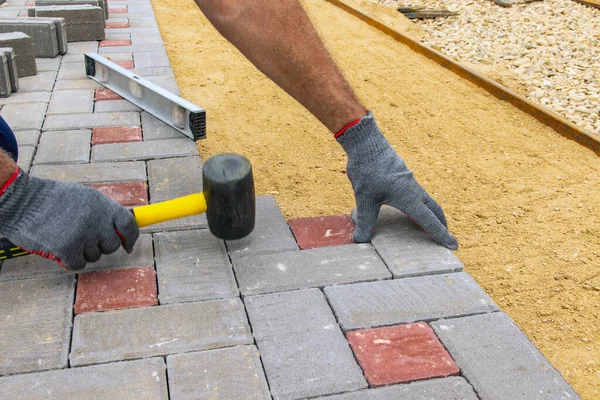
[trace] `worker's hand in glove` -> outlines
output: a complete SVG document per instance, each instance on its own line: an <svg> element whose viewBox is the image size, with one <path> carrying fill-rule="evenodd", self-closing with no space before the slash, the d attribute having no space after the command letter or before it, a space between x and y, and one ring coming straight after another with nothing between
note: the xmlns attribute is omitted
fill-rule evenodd
<svg viewBox="0 0 600 400"><path fill-rule="evenodd" d="M355 242L369 242L373 234L381 205L386 204L402 211L428 233L439 243L448 248L454 250L458 248L458 241L449 233L445 216L441 207L420 185L414 178L412 172L389 144L377 126L371 112L353 125L346 127L335 136L348 155L347 174L352 184L356 200L356 226L353 237Z"/></svg>
<svg viewBox="0 0 600 400"><path fill-rule="evenodd" d="M79 184L54 181L30 177L26 172L18 170L0 191L0 234L26 251L57 261L62 267L72 270L80 270L89 262L96 262L102 255L114 252L122 245L129 254L139 236L139 228L131 212L94 189Z"/></svg>

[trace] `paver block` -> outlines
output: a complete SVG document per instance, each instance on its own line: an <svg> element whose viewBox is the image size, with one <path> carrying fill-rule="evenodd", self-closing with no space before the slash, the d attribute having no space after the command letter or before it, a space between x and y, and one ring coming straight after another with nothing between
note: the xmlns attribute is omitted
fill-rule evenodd
<svg viewBox="0 0 600 400"><path fill-rule="evenodd" d="M130 26L128 22L106 22L105 27L107 28L105 29L124 28L129 28Z"/></svg>
<svg viewBox="0 0 600 400"><path fill-rule="evenodd" d="M50 59L48 58L36 58L36 63L38 72L57 72L64 57L65 56L61 56Z"/></svg>
<svg viewBox="0 0 600 400"><path fill-rule="evenodd" d="M169 67L170 65L169 59L164 49L158 51L154 51L134 52L134 62L137 67Z"/></svg>
<svg viewBox="0 0 600 400"><path fill-rule="evenodd" d="M123 98L119 95L112 91L112 90L104 88L99 88L101 89L96 89L95 94L95 101L116 100L122 100Z"/></svg>
<svg viewBox="0 0 600 400"><path fill-rule="evenodd" d="M235 272L242 294L249 295L340 284L391 278L390 273L370 244L352 244L333 248L325 248L237 258L233 260Z"/></svg>
<svg viewBox="0 0 600 400"><path fill-rule="evenodd" d="M77 63L62 63L59 69L57 79L60 80L83 79L87 78L85 66L83 62Z"/></svg>
<svg viewBox="0 0 600 400"><path fill-rule="evenodd" d="M454 317L495 311L499 309L489 297L467 273L454 273L452 274L427 276L368 283L360 283L342 286L326 287L325 292L344 330L365 328L419 321L429 321L441 318Z"/></svg>
<svg viewBox="0 0 600 400"><path fill-rule="evenodd" d="M134 69L134 65L133 61L129 60L130 61L125 60L123 61L115 61L115 63L124 68L129 70Z"/></svg>
<svg viewBox="0 0 600 400"><path fill-rule="evenodd" d="M362 368L367 379L371 386L379 386L454 375L459 374L459 369L437 338L430 326L423 322L411 324L400 325L364 330L358 330L347 333L347 338Z"/></svg>
<svg viewBox="0 0 600 400"><path fill-rule="evenodd" d="M59 54L63 55L67 53L68 49L67 30L66 22L64 18L58 17L50 17L46 18L42 17L36 17L35 20L42 21L52 21L55 25L57 41L58 49Z"/></svg>
<svg viewBox="0 0 600 400"><path fill-rule="evenodd" d="M145 160L162 158L179 157L194 155L198 155L198 150L194 141L186 138L180 139L167 139L159 141L148 141L95 145L92 149L92 159L96 162L130 160Z"/></svg>
<svg viewBox="0 0 600 400"><path fill-rule="evenodd" d="M195 193L199 193L203 191L202 178L202 165L199 157L181 157L179 158L151 160L147 162L148 170L148 176L150 188L150 202L154 203L171 199Z"/></svg>
<svg viewBox="0 0 600 400"><path fill-rule="evenodd" d="M404 277L463 271L463 265L453 253L452 251L438 244L419 227L412 222L408 217L401 212L391 207L384 206L381 210L377 224L377 228L371 242L395 276L396 277Z"/></svg>
<svg viewBox="0 0 600 400"><path fill-rule="evenodd" d="M155 34L146 33L142 34L138 33L132 33L131 36L132 44L136 45L141 44L160 44L160 45L164 44L161 36L160 31L157 30Z"/></svg>
<svg viewBox="0 0 600 400"><path fill-rule="evenodd" d="M406 384L395 385L391 386L365 390L349 393L324 397L319 397L319 399L328 400L388 400L395 399L418 400L478 400L477 396L467 381L460 377L447 377L449 378L434 379Z"/></svg>
<svg viewBox="0 0 600 400"><path fill-rule="evenodd" d="M140 231L144 233L150 233L174 231L186 230L203 229L208 227L207 221L205 212L203 214L182 218L172 220L156 224L143 227Z"/></svg>
<svg viewBox="0 0 600 400"><path fill-rule="evenodd" d="M45 71L41 72L38 72L37 75L24 77L19 77L19 94L23 94L27 92L51 92L54 86L57 73L56 71Z"/></svg>
<svg viewBox="0 0 600 400"><path fill-rule="evenodd" d="M256 255L273 253L277 253L299 249L293 236L275 200L272 196L256 196L256 216L255 227L252 233L243 239L227 241L229 253L232 257L240 257L250 255Z"/></svg>
<svg viewBox="0 0 600 400"><path fill-rule="evenodd" d="M46 103L19 103L17 104L7 104L1 108L0 113L6 121L13 131L24 130L40 130L45 116L47 105Z"/></svg>
<svg viewBox="0 0 600 400"><path fill-rule="evenodd" d="M76 130L74 131L57 131L43 132L40 141L34 163L35 165L42 164L57 164L80 163L89 163L91 130Z"/></svg>
<svg viewBox="0 0 600 400"><path fill-rule="evenodd" d="M353 243L352 236L354 229L354 224L348 215L331 216L293 219L288 221L290 227L299 245L300 249L308 249L320 247L336 246Z"/></svg>
<svg viewBox="0 0 600 400"><path fill-rule="evenodd" d="M6 98L0 98L0 105L4 106L8 104L31 103L49 103L51 93L48 91L40 91L24 92L21 88L22 85L20 83L20 91L16 93L12 93L10 97ZM27 77L26 78L22 78L18 81L26 80L32 77Z"/></svg>
<svg viewBox="0 0 600 400"><path fill-rule="evenodd" d="M37 68L35 60L35 50L33 41L31 37L21 32L10 32L8 33L0 33L0 48L4 48L6 47L13 48L15 56L15 60L17 65L18 77L24 77L34 75L37 73Z"/></svg>
<svg viewBox="0 0 600 400"><path fill-rule="evenodd" d="M113 100L109 101L97 101L94 105L94 113L115 112L120 112L132 111L141 112L142 110L134 104L126 100ZM141 131L140 136L141 138Z"/></svg>
<svg viewBox="0 0 600 400"><path fill-rule="evenodd" d="M175 138L180 138L185 137L183 134L152 115L146 112L141 112L141 120L144 138L144 140L168 139Z"/></svg>
<svg viewBox="0 0 600 400"><path fill-rule="evenodd" d="M228 299L150 307L82 314L75 317L70 361L72 366L104 362L210 349L252 343L252 338L241 299Z"/></svg>
<svg viewBox="0 0 600 400"><path fill-rule="evenodd" d="M137 126L124 126L120 127L114 126L116 127L100 128L93 129L92 145L103 144L120 143L124 142L141 141L142 139L141 129ZM107 102L100 102L100 104L109 103Z"/></svg>
<svg viewBox="0 0 600 400"><path fill-rule="evenodd" d="M34 51L35 57L42 57L51 58L56 57L59 53L57 30L54 21L48 20L24 19L6 19L2 18L0 21L0 33L21 32L32 38L34 45Z"/></svg>
<svg viewBox="0 0 600 400"><path fill-rule="evenodd" d="M148 204L147 183L142 181L136 182L109 183L105 184L94 184L90 186L99 191L108 197L126 207L139 206Z"/></svg>
<svg viewBox="0 0 600 400"><path fill-rule="evenodd" d="M230 348L211 350L201 352L173 355L167 357L167 362L169 374L169 392L172 400L216 399L223 400L270 400L271 398L262 367L259 354L255 346L238 346Z"/></svg>
<svg viewBox="0 0 600 400"><path fill-rule="evenodd" d="M123 40L125 39L117 40L108 40L106 39L99 42L99 48L107 47L124 46L130 46L131 44L131 40Z"/></svg>
<svg viewBox="0 0 600 400"><path fill-rule="evenodd" d="M156 246L156 263L158 275L159 297L161 304L234 297L238 295L238 291L230 262L223 241L211 235L207 229L198 230L158 233L154 235Z"/></svg>
<svg viewBox="0 0 600 400"><path fill-rule="evenodd" d="M166 90L174 94L179 95L179 91L178 86L176 80L173 76L170 75L166 76L147 76L146 79Z"/></svg>
<svg viewBox="0 0 600 400"><path fill-rule="evenodd" d="M4 98L10 96L13 90L11 82L10 71L9 57L7 54L6 48L0 50L0 97ZM11 50L12 52L12 48L7 48Z"/></svg>
<svg viewBox="0 0 600 400"><path fill-rule="evenodd" d="M162 358L152 358L152 359L123 362L79 368L73 368L22 375L17 375L0 378L0 394L6 394L5 398L13 400L55 399L68 399L89 400L100 399L123 400L137 399L152 400L168 400L165 364Z"/></svg>
<svg viewBox="0 0 600 400"><path fill-rule="evenodd" d="M57 90L64 90L85 89L91 88L93 89L97 88L101 85L90 79L76 79L74 80L62 80L56 81L54 89Z"/></svg>
<svg viewBox="0 0 600 400"><path fill-rule="evenodd" d="M34 146L19 146L19 152L18 163L17 163L20 168L29 173L32 163L33 159L36 149Z"/></svg>
<svg viewBox="0 0 600 400"><path fill-rule="evenodd" d="M69 42L76 42L96 40L103 40L105 34L104 30L105 18L102 8L84 4L82 5L54 6L44 6L35 8L35 17L59 17L64 18L66 24L67 38Z"/></svg>
<svg viewBox="0 0 600 400"><path fill-rule="evenodd" d="M18 92L19 88L18 70L17 66L15 53L12 48L0 48L0 53L3 53L6 57L6 61L4 69L2 76L3 82L11 82L10 83L12 93L13 92ZM8 81L6 79L6 75L8 75ZM3 64L4 66L4 59Z"/></svg>
<svg viewBox="0 0 600 400"><path fill-rule="evenodd" d="M122 182L146 180L146 167L144 162L123 162L121 163L101 163L95 164L73 165L56 166L52 165L36 166L32 167L32 175L41 178L90 184L97 183L101 183Z"/></svg>
<svg viewBox="0 0 600 400"><path fill-rule="evenodd" d="M139 75L144 77L155 76L174 76L171 67L144 67L140 68L136 66L133 71L135 73Z"/></svg>
<svg viewBox="0 0 600 400"><path fill-rule="evenodd" d="M93 113L94 104L94 93L93 89L81 89L79 90L57 90L53 91L52 96L47 113L48 115L57 114Z"/></svg>
<svg viewBox="0 0 600 400"><path fill-rule="evenodd" d="M155 272L153 267L145 267L141 268L119 269L114 270L85 273L79 275L74 310L76 314L88 312L152 306L158 304Z"/></svg>
<svg viewBox="0 0 600 400"><path fill-rule="evenodd" d="M128 11L127 7L111 7L113 8L109 8L109 14L120 14L127 13Z"/></svg>
<svg viewBox="0 0 600 400"><path fill-rule="evenodd" d="M0 281L5 281L54 276L73 275L77 272L61 269L56 262L37 256L26 256L4 261L0 273ZM87 264L85 270L80 272L88 272L118 268L127 268L149 266L154 264L153 243L151 235L145 234L141 234L135 245L132 253L128 255L122 247L115 253L108 255L103 255L100 260L94 263Z"/></svg>
<svg viewBox="0 0 600 400"><path fill-rule="evenodd" d="M69 54L83 54L89 52L98 52L98 41L94 40L89 41L70 43L69 46Z"/></svg>
<svg viewBox="0 0 600 400"><path fill-rule="evenodd" d="M4 350L0 359L0 375L39 371L66 367L71 328L74 281L73 277L57 277L8 282L0 282L0 318L3 322L0 326L0 341Z"/></svg>
<svg viewBox="0 0 600 400"><path fill-rule="evenodd" d="M84 114L74 114L52 115L47 116L43 126L43 130L57 130L74 129L91 128L115 126L130 126L139 125L139 113L133 112L114 112L116 113Z"/></svg>
<svg viewBox="0 0 600 400"><path fill-rule="evenodd" d="M108 8L105 0L36 0L35 3L36 6L61 6L84 5L97 6L102 8L105 19L108 19Z"/></svg>
<svg viewBox="0 0 600 400"><path fill-rule="evenodd" d="M318 289L304 290L247 297L246 306L271 390L274 399L296 399L337 393L365 388L367 384L339 327L334 316L323 295Z"/></svg>
<svg viewBox="0 0 600 400"><path fill-rule="evenodd" d="M492 399L522 398L527 399L577 399L581 398L575 392L506 314L502 313L492 313L448 320L441 320L432 323L433 329L461 369L463 375L473 386L481 398Z"/></svg>
<svg viewBox="0 0 600 400"><path fill-rule="evenodd" d="M41 132L37 130L31 131L20 131L14 132L19 146L37 146L41 133Z"/></svg>

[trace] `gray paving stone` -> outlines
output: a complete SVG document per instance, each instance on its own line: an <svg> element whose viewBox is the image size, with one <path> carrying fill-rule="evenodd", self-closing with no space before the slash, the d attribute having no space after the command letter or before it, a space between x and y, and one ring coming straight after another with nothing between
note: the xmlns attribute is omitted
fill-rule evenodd
<svg viewBox="0 0 600 400"><path fill-rule="evenodd" d="M19 145L19 149L18 166L25 171L28 172L31 170L32 162L36 149L34 146L23 146Z"/></svg>
<svg viewBox="0 0 600 400"><path fill-rule="evenodd" d="M132 103L126 100L109 100L107 101L100 101L95 103L94 108L94 113L112 112L116 112L120 111L123 112L132 111L141 112L142 110L138 107Z"/></svg>
<svg viewBox="0 0 600 400"><path fill-rule="evenodd" d="M84 41L80 42L69 43L69 47L68 54L83 54L89 52L98 52L98 41Z"/></svg>
<svg viewBox="0 0 600 400"><path fill-rule="evenodd" d="M120 61L132 61L133 59L133 54L130 52L116 52L106 56L106 58L110 60L115 62Z"/></svg>
<svg viewBox="0 0 600 400"><path fill-rule="evenodd" d="M169 390L171 400L189 400L208 399L231 400L270 400L271 398L262 367L259 354L255 346L236 346L236 347L168 356L167 360L169 375Z"/></svg>
<svg viewBox="0 0 600 400"><path fill-rule="evenodd" d="M83 163L89 163L91 134L91 130L75 130L73 131L47 131L42 134L34 162L35 165L46 164L60 164Z"/></svg>
<svg viewBox="0 0 600 400"><path fill-rule="evenodd" d="M140 126L140 120L139 113L135 112L114 112L116 113L82 114L74 114L52 115L47 116L43 126L43 130L56 130L75 129L120 126Z"/></svg>
<svg viewBox="0 0 600 400"><path fill-rule="evenodd" d="M179 96L179 91L177 83L173 76L169 75L170 76L148 76L146 79L161 87L166 90L171 92Z"/></svg>
<svg viewBox="0 0 600 400"><path fill-rule="evenodd" d="M131 34L125 33L106 33L105 38L105 40L131 40Z"/></svg>
<svg viewBox="0 0 600 400"><path fill-rule="evenodd" d="M199 193L203 191L202 178L202 165L199 157L182 157L167 159L151 160L147 162L149 185L150 203L155 203L194 193Z"/></svg>
<svg viewBox="0 0 600 400"><path fill-rule="evenodd" d="M580 399L577 394L505 313L492 313L461 318L436 321L431 324L437 335L459 366L463 375L468 379L481 398L493 400L498 399Z"/></svg>
<svg viewBox="0 0 600 400"><path fill-rule="evenodd" d="M294 250L298 250L299 248L275 200L272 196L257 196L256 201L256 218L255 227L252 233L243 239L227 241L227 246L231 257L240 257L250 255L257 255L275 253L279 253Z"/></svg>
<svg viewBox="0 0 600 400"><path fill-rule="evenodd" d="M137 67L133 69L133 72L143 77L154 76L174 76L171 67L145 67L137 68Z"/></svg>
<svg viewBox="0 0 600 400"><path fill-rule="evenodd" d="M158 119L152 115L146 112L141 112L141 120L144 140L170 139L171 138L181 138L186 137L185 135Z"/></svg>
<svg viewBox="0 0 600 400"><path fill-rule="evenodd" d="M97 183L110 183L119 182L142 181L146 181L146 167L144 162L122 162L118 163L105 163L74 165L50 165L34 166L32 169L32 175L41 178L90 184Z"/></svg>
<svg viewBox="0 0 600 400"><path fill-rule="evenodd" d="M179 231L183 230L204 229L208 227L206 215L204 214L194 216L177 219L143 227L140 231L144 233L154 233L158 232Z"/></svg>
<svg viewBox="0 0 600 400"><path fill-rule="evenodd" d="M13 90L11 79L11 74L10 70L11 66L11 60L14 58L9 54L13 50L10 48L0 48L0 97L5 98L9 97ZM18 83L18 77L16 81Z"/></svg>
<svg viewBox="0 0 600 400"><path fill-rule="evenodd" d="M69 346L74 292L74 279L70 277L57 277L0 283L0 318L2 322L0 326L0 342L4 350L0 359L0 375L39 371L66 367Z"/></svg>
<svg viewBox="0 0 600 400"><path fill-rule="evenodd" d="M49 91L29 92L21 92L12 93L10 97L6 98L0 98L0 106L3 106L7 104L30 103L40 102L41 103L49 103L51 93ZM21 78L21 81L27 79L29 78Z"/></svg>
<svg viewBox="0 0 600 400"><path fill-rule="evenodd" d="M31 131L20 131L14 132L19 146L37 146L41 132L37 130Z"/></svg>
<svg viewBox="0 0 600 400"><path fill-rule="evenodd" d="M395 277L404 277L456 272L462 271L463 265L450 250L438 244L420 228L401 212L391 207L383 206L378 219L377 228L372 239L373 245Z"/></svg>
<svg viewBox="0 0 600 400"><path fill-rule="evenodd" d="M6 58L5 71L3 75L6 85L10 82L12 92L17 92L19 89L19 85L18 72L14 50L11 48L0 48L0 52L4 54ZM4 92L8 93L8 90Z"/></svg>
<svg viewBox="0 0 600 400"><path fill-rule="evenodd" d="M419 321L429 321L441 318L455 317L497 311L498 308L489 297L467 273L454 273L443 275L436 275L368 283L360 283L342 286L326 287L325 292L342 326L346 330L414 322Z"/></svg>
<svg viewBox="0 0 600 400"><path fill-rule="evenodd" d="M36 58L36 62L38 73L40 72L49 71L57 72L60 66L61 61L65 58L62 56L58 56L50 59L46 59Z"/></svg>
<svg viewBox="0 0 600 400"><path fill-rule="evenodd" d="M72 5L68 6L43 6L35 8L35 17L63 17L66 23L67 38L69 42L78 42L104 39L104 31L105 19L104 12L101 7L96 7L88 5Z"/></svg>
<svg viewBox="0 0 600 400"><path fill-rule="evenodd" d="M234 297L238 296L238 290L226 249L223 241L216 238L206 229L198 230L158 233L154 235L156 246L156 260L160 304L163 304Z"/></svg>
<svg viewBox="0 0 600 400"><path fill-rule="evenodd" d="M351 244L349 245L290 252L238 258L233 260L234 268L242 295L249 295L299 289L366 281L371 281L391 278L391 274L370 244Z"/></svg>
<svg viewBox="0 0 600 400"><path fill-rule="evenodd" d="M40 130L44 121L47 105L46 103L16 103L14 104L7 104L1 108L0 113L6 121L13 131L24 130Z"/></svg>
<svg viewBox="0 0 600 400"><path fill-rule="evenodd" d="M68 80L64 80L56 81L54 88L56 90L67 90L80 89L95 88L99 88L102 86L90 79L86 79Z"/></svg>
<svg viewBox="0 0 600 400"><path fill-rule="evenodd" d="M42 91L50 92L54 87L57 74L55 71L45 71L39 72L35 76L19 77L19 93L30 92L44 92Z"/></svg>
<svg viewBox="0 0 600 400"><path fill-rule="evenodd" d="M84 54L65 54L62 58L62 63L82 63L86 60Z"/></svg>
<svg viewBox="0 0 600 400"><path fill-rule="evenodd" d="M13 48L17 65L18 75L20 77L25 77L34 75L37 73L37 69L35 61L35 49L33 41L31 37L22 32L10 32L8 33L0 33L0 47L8 47Z"/></svg>
<svg viewBox="0 0 600 400"><path fill-rule="evenodd" d="M112 269L117 269L154 266L153 242L150 234L141 234L131 254L127 254L124 249L120 248L117 252L109 255L103 255L99 261L88 264L83 272L88 272ZM8 260L5 261L0 272L0 281L6 281L35 278L70 275L74 275L77 272L61 269L56 262L41 257L33 256L27 256Z"/></svg>
<svg viewBox="0 0 600 400"><path fill-rule="evenodd" d="M133 53L133 47L131 46L110 46L108 47L100 47L98 53L99 54L109 58L112 53ZM116 34L118 33L113 33Z"/></svg>
<svg viewBox="0 0 600 400"><path fill-rule="evenodd" d="M85 66L83 62L79 63L61 63L58 73L57 79L60 80L83 79L87 79L86 71Z"/></svg>
<svg viewBox="0 0 600 400"><path fill-rule="evenodd" d="M92 113L94 108L94 89L80 89L78 90L57 90L53 92L47 113L48 115L59 114Z"/></svg>
<svg viewBox="0 0 600 400"><path fill-rule="evenodd" d="M111 361L140 358L232 346L252 343L252 338L243 305L240 299L206 301L197 303L188 303L95 313L80 314L75 318L70 362L73 366Z"/></svg>
<svg viewBox="0 0 600 400"><path fill-rule="evenodd" d="M108 8L106 4L106 1L102 0L36 0L36 6L54 6L77 5L82 5L87 4L93 6L98 6L102 8L106 20L108 17Z"/></svg>
<svg viewBox="0 0 600 400"><path fill-rule="evenodd" d="M58 50L59 54L63 55L63 54L67 53L68 49L67 34L67 27L65 19L60 17L47 17L49 18L41 17L37 17L34 19L41 21L52 21L55 25L57 40Z"/></svg>
<svg viewBox="0 0 600 400"><path fill-rule="evenodd" d="M131 36L132 43L133 45L144 44L163 44L163 41L160 32L155 33L157 34L148 34L132 33Z"/></svg>
<svg viewBox="0 0 600 400"><path fill-rule="evenodd" d="M367 387L363 374L321 291L317 289L304 290L247 297L246 304L248 313L274 399L297 399L356 390Z"/></svg>
<svg viewBox="0 0 600 400"><path fill-rule="evenodd" d="M139 399L150 400L168 400L164 359L159 358L123 362L79 368L74 368L0 378L0 397L13 400L65 399L94 400L102 399L121 400Z"/></svg>
<svg viewBox="0 0 600 400"><path fill-rule="evenodd" d="M134 52L134 62L136 67L169 67L170 65L169 59L164 49L159 51L152 51L138 52Z"/></svg>
<svg viewBox="0 0 600 400"><path fill-rule="evenodd" d="M34 45L35 57L42 57L51 58L56 57L59 53L57 30L54 21L47 20L27 19L20 18L10 19L0 19L0 33L21 32L32 38Z"/></svg>
<svg viewBox="0 0 600 400"><path fill-rule="evenodd" d="M198 154L198 150L194 141L188 138L183 138L179 139L167 139L159 141L146 141L95 145L92 149L92 159L97 162L128 160L147 160L152 159L189 156ZM103 114L94 114L98 116Z"/></svg>
<svg viewBox="0 0 600 400"><path fill-rule="evenodd" d="M337 395L318 398L320 399L335 400L392 400L390 399L402 400L479 400L473 389L466 380L460 377L448 377L440 379L432 379L424 381L365 390Z"/></svg>

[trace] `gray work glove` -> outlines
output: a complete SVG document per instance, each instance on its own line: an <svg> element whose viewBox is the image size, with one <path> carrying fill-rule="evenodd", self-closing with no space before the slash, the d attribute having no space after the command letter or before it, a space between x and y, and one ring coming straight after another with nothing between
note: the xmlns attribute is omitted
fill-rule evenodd
<svg viewBox="0 0 600 400"><path fill-rule="evenodd" d="M21 170L17 177L0 196L0 234L26 251L57 261L62 267L72 270L79 270L85 267L87 262L95 262L104 254L109 254L114 252L122 245L129 254L139 236L139 229L132 213L96 190L79 184L47 180L31 177Z"/></svg>
<svg viewBox="0 0 600 400"><path fill-rule="evenodd" d="M352 184L356 200L356 226L353 237L354 241L360 243L370 241L382 203L392 206L403 212L434 238L435 241L454 251L458 248L458 241L449 233L445 216L441 207L420 185L414 178L412 172L389 144L377 126L371 112L358 122L335 136L348 155L347 174Z"/></svg>

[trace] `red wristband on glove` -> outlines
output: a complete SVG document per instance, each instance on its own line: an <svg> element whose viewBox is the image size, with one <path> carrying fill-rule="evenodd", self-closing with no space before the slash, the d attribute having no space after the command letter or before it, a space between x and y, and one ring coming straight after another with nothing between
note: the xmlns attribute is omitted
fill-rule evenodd
<svg viewBox="0 0 600 400"><path fill-rule="evenodd" d="M20 169L18 166L16 170L13 174L0 189L0 194L1 196L16 179L19 175L20 171Z"/></svg>

